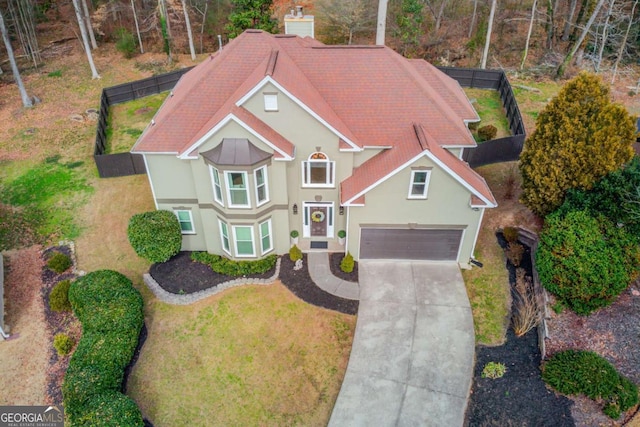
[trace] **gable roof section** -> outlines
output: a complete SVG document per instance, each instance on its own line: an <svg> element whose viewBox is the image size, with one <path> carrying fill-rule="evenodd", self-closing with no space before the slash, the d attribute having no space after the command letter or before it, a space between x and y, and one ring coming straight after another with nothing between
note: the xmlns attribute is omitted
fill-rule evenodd
<svg viewBox="0 0 640 427"><path fill-rule="evenodd" d="M341 183L341 204L350 205L370 191L423 156L430 158L443 170L469 190L473 198L473 206L496 207L497 203L486 182L483 178L469 167L467 163L460 160L447 150L438 145L422 125L414 124L413 129L413 135L406 135L412 140L412 144L404 144L409 148L401 153L394 148L380 153L362 165L348 178Z"/></svg>
<svg viewBox="0 0 640 427"><path fill-rule="evenodd" d="M326 46L317 41L293 36L275 36L256 30L248 30L231 42L220 52L206 60L184 75L154 119L155 124L146 129L132 151L145 152L177 153L184 157L212 129L229 114L242 98L270 79L302 103L336 132L338 136L354 150L364 147L387 147L401 144L402 129L410 128L413 121L424 124L439 144L446 146L476 146L463 120L473 119L473 108L463 104L464 93L446 77L423 61L408 61L389 48L378 46Z"/></svg>

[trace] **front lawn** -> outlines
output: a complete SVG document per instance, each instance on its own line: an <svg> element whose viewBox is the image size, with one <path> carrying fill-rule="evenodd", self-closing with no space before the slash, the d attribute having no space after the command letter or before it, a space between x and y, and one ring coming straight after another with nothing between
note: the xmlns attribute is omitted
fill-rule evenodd
<svg viewBox="0 0 640 427"><path fill-rule="evenodd" d="M167 426L254 425L269 426L291 425L322 426L327 424L346 369L355 327L355 317L314 307L299 300L277 281L272 286L252 286L236 288L189 306L171 306L154 299L146 303L149 335L129 381L128 393L139 405L144 415L157 427Z"/></svg>

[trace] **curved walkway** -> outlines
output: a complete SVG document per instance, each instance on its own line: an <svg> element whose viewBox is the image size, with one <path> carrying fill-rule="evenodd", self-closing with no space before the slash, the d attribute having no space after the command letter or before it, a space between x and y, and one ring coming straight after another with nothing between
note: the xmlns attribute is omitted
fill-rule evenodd
<svg viewBox="0 0 640 427"><path fill-rule="evenodd" d="M360 288L358 282L352 282L341 279L332 274L329 265L329 253L325 252L309 252L307 255L309 274L311 278L319 288L335 296L352 300L359 300Z"/></svg>
<svg viewBox="0 0 640 427"><path fill-rule="evenodd" d="M474 332L470 306L463 280L457 264L404 261L361 261L359 265L360 303L354 341L346 374L328 426L462 426L473 374Z"/></svg>

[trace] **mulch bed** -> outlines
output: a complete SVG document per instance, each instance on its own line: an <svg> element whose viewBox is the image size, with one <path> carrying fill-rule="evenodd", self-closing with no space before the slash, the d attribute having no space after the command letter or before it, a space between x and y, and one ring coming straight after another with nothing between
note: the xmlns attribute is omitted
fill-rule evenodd
<svg viewBox="0 0 640 427"><path fill-rule="evenodd" d="M229 276L216 273L208 266L202 263L191 261L191 251L182 251L164 263L157 263L152 265L150 269L150 274L163 289L174 294L189 294L211 288L228 281L236 279L238 277ZM275 272L275 267L265 273L249 276L258 279L264 279L272 277Z"/></svg>
<svg viewBox="0 0 640 427"><path fill-rule="evenodd" d="M575 426L571 411L572 401L548 389L542 379L540 370L541 356L537 341L538 337L536 327L520 338L515 336L513 330L509 328L505 344L495 347L476 346L476 363L466 422L467 426ZM499 362L506 365L506 373L502 378L494 379L482 378L482 371L487 362ZM527 274L531 275L530 251L527 247L520 267L527 269ZM515 282L515 268L511 263L507 263L512 290ZM499 238L499 243L504 247L505 241Z"/></svg>
<svg viewBox="0 0 640 427"><path fill-rule="evenodd" d="M345 253L338 252L340 253L330 253L330 269L333 275L341 279L352 282L358 282L358 263L356 260L354 263L354 270L350 273L346 273L341 269L340 265Z"/></svg>
<svg viewBox="0 0 640 427"><path fill-rule="evenodd" d="M73 281L76 277L71 271L71 269L59 274L51 270L46 267L46 261L53 251L57 251L71 257L71 249L67 246L54 246L43 251L42 256L45 263L42 273L43 288L41 290L41 294L44 301L44 311L51 343L53 343L53 337L58 333L65 333L74 339L77 344L81 335L81 327L78 321L75 317L72 312L56 312L51 310L49 306L49 295L54 286L58 283L64 280L69 280ZM47 371L47 393L48 403L53 404L62 404L62 382L69 363L70 355L59 357L52 344L48 349L49 359L49 368Z"/></svg>
<svg viewBox="0 0 640 427"><path fill-rule="evenodd" d="M297 271L293 269L294 264L287 255L281 257L280 280L291 292L304 301L313 305L344 313L353 315L357 314L359 303L358 301L341 298L328 293L316 286L309 275L307 259L307 255L303 253L303 268Z"/></svg>

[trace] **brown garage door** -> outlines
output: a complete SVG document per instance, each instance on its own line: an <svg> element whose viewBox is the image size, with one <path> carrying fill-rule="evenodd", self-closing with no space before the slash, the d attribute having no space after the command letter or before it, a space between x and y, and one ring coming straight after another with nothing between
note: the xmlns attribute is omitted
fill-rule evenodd
<svg viewBox="0 0 640 427"><path fill-rule="evenodd" d="M447 260L456 261L463 231L459 229L405 229L383 228L361 228L360 259L401 259L424 260Z"/></svg>

